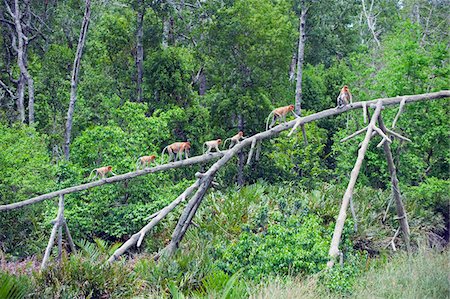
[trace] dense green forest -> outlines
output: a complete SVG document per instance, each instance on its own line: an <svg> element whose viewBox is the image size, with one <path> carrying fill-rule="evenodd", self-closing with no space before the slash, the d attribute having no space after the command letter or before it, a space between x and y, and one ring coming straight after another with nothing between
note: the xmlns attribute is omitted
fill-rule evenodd
<svg viewBox="0 0 450 299"><path fill-rule="evenodd" d="M160 153L173 142L190 142L190 157L204 154L203 142L220 138L224 141L242 130L246 138L266 130L267 115L275 108L294 104L296 115L307 116L334 107L342 86L350 87L353 103L382 98L430 93L449 89L450 77L449 0L314 1L302 0L74 0L60 1L4 0L0 4L0 206L92 181L91 170L110 165L116 175L135 171L137 158L155 154L157 165L168 159ZM65 195L64 216L77 250L72 252L66 237L52 252L47 268L40 267L58 209L57 197L18 209L0 212L0 298L338 298L443 298L450 295L449 271L450 147L449 99L440 99L406 104L400 117L394 121L400 106L385 106L381 113L386 125L412 141L395 138L390 145L400 187L393 188L380 136L375 136L367 149L351 201L356 217L347 216L340 244L340 255L332 269L327 267L330 245L340 207L364 134L344 143L339 140L367 126L359 108L308 123L291 137L286 130L258 145L259 158L247 161L251 148L244 148L216 173L212 187L208 190L175 254L153 259L170 241L187 199L148 232L141 247L133 246L113 263L106 261L120 246L149 222L149 216L167 206L197 180L195 173L207 171L216 160L139 176ZM411 248L408 252L391 190L400 191L409 224ZM375 113L370 107L368 118Z"/></svg>

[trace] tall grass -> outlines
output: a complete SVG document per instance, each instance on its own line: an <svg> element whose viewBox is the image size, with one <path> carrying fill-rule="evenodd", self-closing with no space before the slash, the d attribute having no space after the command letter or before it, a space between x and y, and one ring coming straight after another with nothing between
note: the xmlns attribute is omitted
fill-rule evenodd
<svg viewBox="0 0 450 299"><path fill-rule="evenodd" d="M450 270L450 249L441 253L436 251L430 250L420 249L419 252L411 257L404 253L397 254L383 267L369 270L366 274L357 281L353 294L355 298L450 298L450 282L449 278Z"/></svg>
<svg viewBox="0 0 450 299"><path fill-rule="evenodd" d="M422 248L416 253L409 257L406 253L400 253L393 256L382 265L379 260L363 275L357 278L353 286L353 291L345 297L350 298L403 298L407 299L422 298L450 298L450 250L439 252L435 250L427 249ZM314 275L303 279L273 279L266 283L261 285L258 290L250 298L258 299L273 298L336 298L343 295L330 293L320 282Z"/></svg>

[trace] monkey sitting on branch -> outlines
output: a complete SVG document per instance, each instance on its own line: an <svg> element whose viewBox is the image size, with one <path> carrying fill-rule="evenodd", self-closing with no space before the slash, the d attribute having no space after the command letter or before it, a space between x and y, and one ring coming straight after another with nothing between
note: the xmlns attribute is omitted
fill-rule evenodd
<svg viewBox="0 0 450 299"><path fill-rule="evenodd" d="M184 154L186 159L188 159L191 146L190 142L176 142L169 145L164 148L161 154L161 164L163 161L163 156L166 149L169 155L169 163L173 158L175 163L177 160L177 158L181 161L183 157L183 152Z"/></svg>
<svg viewBox="0 0 450 299"><path fill-rule="evenodd" d="M352 95L347 85L344 85L340 92L339 96L337 98L337 109L343 108L345 106L352 103Z"/></svg>
<svg viewBox="0 0 450 299"><path fill-rule="evenodd" d="M112 166L107 166L103 167L97 168L93 170L92 170L88 178L88 180L94 180L97 176L100 176L101 179L105 179L106 175L109 173L110 173L114 176L117 175L112 172ZM91 179L90 178L95 171L95 176Z"/></svg>

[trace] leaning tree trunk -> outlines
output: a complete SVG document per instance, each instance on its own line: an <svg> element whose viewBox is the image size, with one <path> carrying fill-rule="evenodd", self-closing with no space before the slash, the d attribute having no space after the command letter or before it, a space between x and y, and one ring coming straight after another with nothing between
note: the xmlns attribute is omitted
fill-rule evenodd
<svg viewBox="0 0 450 299"><path fill-rule="evenodd" d="M350 200L352 198L354 189L365 155L368 148L369 142L373 136L372 133L375 129L374 128L381 111L383 103L381 100L377 102L375 111L369 124L367 127L365 137L358 152L358 156L351 174L349 183L342 200L340 211L338 217L336 221L335 228L332 239L330 247L329 254L332 259L327 264L330 268L334 263L334 258L339 255L339 245L344 227L344 225Z"/></svg>
<svg viewBox="0 0 450 299"><path fill-rule="evenodd" d="M308 9L304 5L302 2L302 9L299 21L299 40L298 44L297 65L296 87L295 100L295 111L300 117L301 115L302 88L302 78L304 58L304 45L306 37L305 34L306 14ZM307 138L305 129L303 124L301 127L302 133L304 140L305 146L307 143Z"/></svg>
<svg viewBox="0 0 450 299"><path fill-rule="evenodd" d="M64 151L65 158L68 160L70 155L70 147L73 116L76 101L78 77L79 73L81 59L88 29L90 20L90 12L91 14L90 5L91 0L85 0L85 11L80 33L77 49L75 57L74 62L71 80L71 86L70 101L68 110L65 134Z"/></svg>
<svg viewBox="0 0 450 299"><path fill-rule="evenodd" d="M137 41L136 61L137 75L137 101L142 103L143 99L143 86L142 88L143 80L143 61L144 57L143 42L143 21L145 12L145 8L143 4L143 0L139 0L137 10L137 35L136 33Z"/></svg>
<svg viewBox="0 0 450 299"><path fill-rule="evenodd" d="M399 222L402 230L402 234L405 244L408 253L411 253L410 238L410 230L407 218L406 210L402 201L401 196L398 178L397 179L396 169L393 158L391 150L389 143L384 142L383 146L386 157L387 162L389 171L391 178L392 191L396 204L396 209ZM378 118L378 122L381 130L386 134L389 134L380 114Z"/></svg>

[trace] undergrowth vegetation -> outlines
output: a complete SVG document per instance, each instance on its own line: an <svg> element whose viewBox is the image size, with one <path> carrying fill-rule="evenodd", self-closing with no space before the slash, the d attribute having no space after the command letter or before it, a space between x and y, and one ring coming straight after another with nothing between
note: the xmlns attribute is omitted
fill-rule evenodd
<svg viewBox="0 0 450 299"><path fill-rule="evenodd" d="M387 286L415 285L414 289L408 290L413 298L425 297L436 298L448 289L448 282L446 277L448 250L438 253L439 243L429 236L442 235L445 217L433 218L435 226L418 225L413 235L416 253L410 258L403 254L390 255L392 238L398 225L392 209L384 216L386 206L390 199L389 193L365 187L358 188L354 198L358 219L347 221L341 246L344 256L344 265L328 270L325 265L336 214L343 189L334 185L324 184L318 189L308 192L296 185L280 186L259 182L253 185L239 189L232 188L211 192L194 220L196 226L189 230L179 252L172 258L163 258L158 262L153 261L151 247L110 264L105 261L120 244L110 244L98 238L91 242L84 241L76 243L79 249L76 254L63 254L60 263L55 262L43 272L37 271L36 264L21 265L26 271L12 271L20 265L3 259L2 269L9 280L9 284L34 298L52 297L65 298L130 298L140 295L146 297L246 298L253 296L257 298L295 298L300 295L310 299L316 296L374 297L381 284L385 287L382 298L397 298L396 288ZM431 180L421 186L408 189L406 201L421 200L423 205L408 205L408 215L415 215L414 223L432 223L430 218L448 202L448 194L441 191L448 184L438 180ZM169 238L170 226L152 234L148 239L163 243ZM401 237L394 241L397 249L403 247ZM425 188L430 196L420 196ZM432 244L437 250L424 249ZM358 224L358 231L354 231L354 221ZM362 282L367 288L361 288Z"/></svg>

